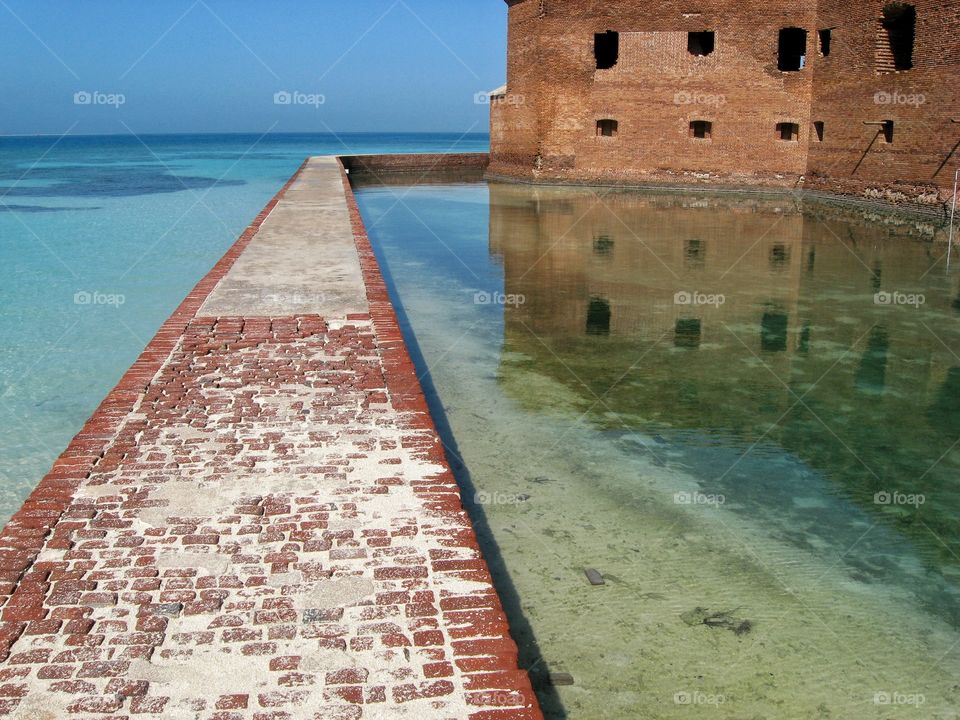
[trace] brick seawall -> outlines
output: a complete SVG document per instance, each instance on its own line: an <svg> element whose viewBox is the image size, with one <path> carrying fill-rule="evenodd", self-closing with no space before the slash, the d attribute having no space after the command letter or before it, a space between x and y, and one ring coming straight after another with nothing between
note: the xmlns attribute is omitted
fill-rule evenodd
<svg viewBox="0 0 960 720"><path fill-rule="evenodd" d="M343 167L332 157L308 160L168 320L0 534L0 714L17 718L106 717L212 718L216 720L409 717L490 719L542 718L526 673L517 669L517 650L431 418Z"/></svg>

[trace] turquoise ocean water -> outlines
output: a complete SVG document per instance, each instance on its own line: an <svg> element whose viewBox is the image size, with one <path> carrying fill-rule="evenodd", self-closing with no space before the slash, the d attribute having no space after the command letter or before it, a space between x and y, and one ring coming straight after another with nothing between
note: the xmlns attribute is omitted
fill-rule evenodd
<svg viewBox="0 0 960 720"><path fill-rule="evenodd" d="M217 135L0 138L0 406L0 521L10 516L180 301L219 258L308 155L329 154L487 151L487 135L346 134L342 135Z"/></svg>

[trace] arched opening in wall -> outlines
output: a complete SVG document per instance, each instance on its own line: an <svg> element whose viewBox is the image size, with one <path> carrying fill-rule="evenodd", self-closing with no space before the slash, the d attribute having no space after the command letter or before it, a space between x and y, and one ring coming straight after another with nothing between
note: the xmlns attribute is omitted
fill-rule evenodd
<svg viewBox="0 0 960 720"><path fill-rule="evenodd" d="M915 6L900 2L892 2L884 5L876 42L876 63L878 73L910 70L913 66L913 52L915 39L916 11Z"/></svg>
<svg viewBox="0 0 960 720"><path fill-rule="evenodd" d="M799 125L795 123L783 122L776 124L776 134L779 139L785 141L797 141L799 137Z"/></svg>
<svg viewBox="0 0 960 720"><path fill-rule="evenodd" d="M785 72L798 71L805 67L806 59L807 31L800 28L790 27L779 30L778 49L778 69Z"/></svg>
<svg viewBox="0 0 960 720"><path fill-rule="evenodd" d="M611 119L601 119L597 121L596 128L596 135L599 137L616 137L618 133L618 121Z"/></svg>
<svg viewBox="0 0 960 720"><path fill-rule="evenodd" d="M594 51L597 69L609 69L613 67L617 64L619 57L619 33L612 31L595 34L594 47Z"/></svg>
<svg viewBox="0 0 960 720"><path fill-rule="evenodd" d="M824 136L824 130L825 126L824 121L814 121L813 124L815 132L816 142L823 142Z"/></svg>
<svg viewBox="0 0 960 720"><path fill-rule="evenodd" d="M689 128L690 136L697 139L708 139L711 137L712 129L712 123L704 120L694 120L689 123Z"/></svg>
<svg viewBox="0 0 960 720"><path fill-rule="evenodd" d="M715 31L699 31L697 32L688 32L688 53L695 56L706 56L712 54L715 48Z"/></svg>

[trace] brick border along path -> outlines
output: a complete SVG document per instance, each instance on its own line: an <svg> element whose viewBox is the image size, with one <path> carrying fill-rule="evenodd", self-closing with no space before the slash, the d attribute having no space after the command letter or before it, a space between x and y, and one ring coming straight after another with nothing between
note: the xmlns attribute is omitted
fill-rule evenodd
<svg viewBox="0 0 960 720"><path fill-rule="evenodd" d="M0 534L0 715L33 720L145 717L277 720L380 718L542 718L526 674L517 669L516 647L445 458L343 168L309 160L170 318ZM306 170L340 175L362 272L370 314L198 317L198 311L280 202Z"/></svg>

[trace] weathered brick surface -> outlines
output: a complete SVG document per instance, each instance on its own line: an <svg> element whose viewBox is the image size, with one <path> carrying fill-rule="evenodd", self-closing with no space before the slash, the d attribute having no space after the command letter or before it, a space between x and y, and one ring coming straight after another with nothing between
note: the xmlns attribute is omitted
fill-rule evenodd
<svg viewBox="0 0 960 720"><path fill-rule="evenodd" d="M96 717L241 718L483 717L492 711L518 718L541 718L526 674L517 670L515 646L446 461L348 184L344 182L371 308L370 315L260 318L194 316L203 299L256 230L255 225L173 317L4 532L0 548L7 592L0 616L0 638L5 654L0 714L20 718Z"/></svg>
<svg viewBox="0 0 960 720"><path fill-rule="evenodd" d="M509 0L507 94L491 103L491 175L546 182L592 182L636 184L736 184L804 187L897 202L936 205L951 195L960 129L960 101L955 84L960 48L960 3L910 0L918 12L912 70L880 73L875 41L885 0L772 3L759 0L708 0L692 5L681 0L666 0L655 5L624 0ZM798 72L781 72L777 65L779 30L792 27L807 30L806 66ZM594 33L620 32L620 61L610 69L597 69L593 49ZM717 48L705 57L687 52L687 32L714 30ZM890 119L896 124L892 145L878 141L878 126L863 123ZM710 139L692 138L688 124L695 119L713 123ZM597 137L596 121L607 118L619 121L617 137ZM799 125L797 141L780 140L774 127L783 121ZM830 53L821 55L817 30L831 28ZM824 140L818 139L813 122L824 122Z"/></svg>

